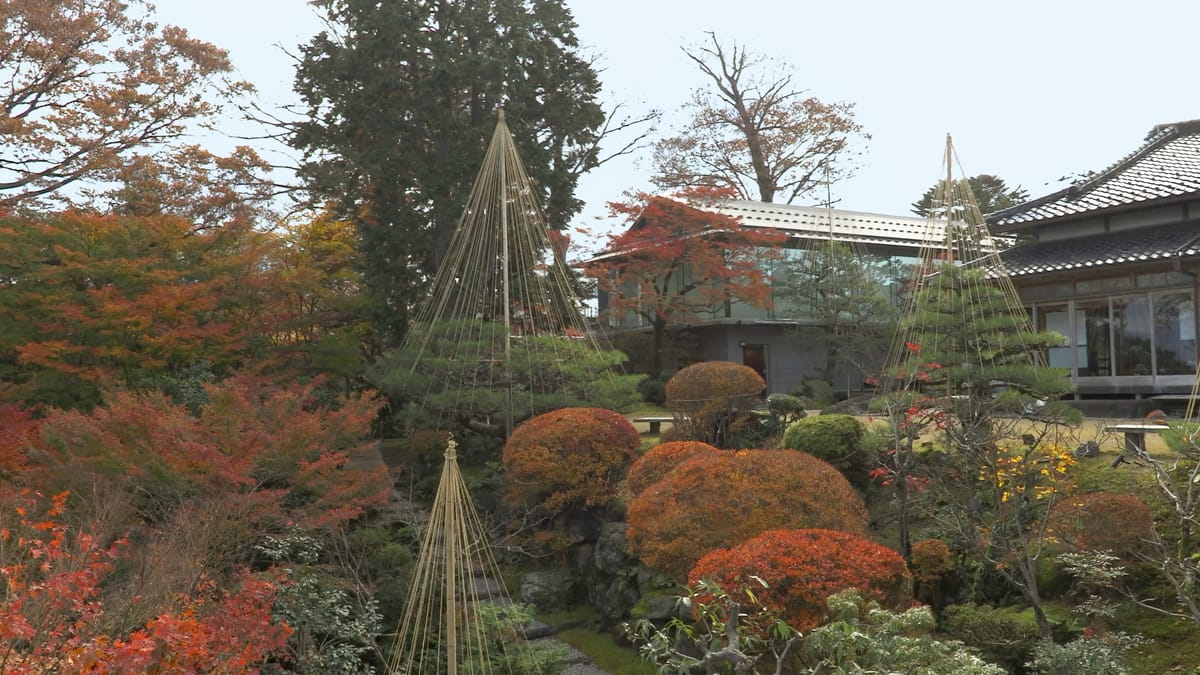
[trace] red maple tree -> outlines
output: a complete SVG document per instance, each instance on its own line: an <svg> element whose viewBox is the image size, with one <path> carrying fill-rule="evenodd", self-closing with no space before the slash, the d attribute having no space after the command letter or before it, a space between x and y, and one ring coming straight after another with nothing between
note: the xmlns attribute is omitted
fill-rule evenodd
<svg viewBox="0 0 1200 675"><path fill-rule="evenodd" d="M634 312L653 328L653 351L650 376L654 378L661 376L663 339L669 325L683 324L734 299L760 308L771 305L770 262L780 257L777 248L787 241L787 234L743 226L737 218L703 209L703 203L730 197L728 192L705 189L680 193L671 198L638 192L631 201L609 203L611 214L627 218L629 229L611 238L605 252L585 264L585 271L598 280L600 290L610 295L607 310L616 319Z"/></svg>

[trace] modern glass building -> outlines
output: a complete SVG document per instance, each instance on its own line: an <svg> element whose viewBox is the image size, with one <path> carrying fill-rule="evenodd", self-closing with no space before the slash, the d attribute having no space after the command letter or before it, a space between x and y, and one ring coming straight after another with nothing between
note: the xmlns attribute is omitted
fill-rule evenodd
<svg viewBox="0 0 1200 675"><path fill-rule="evenodd" d="M690 206L738 218L743 227L770 229L787 234L786 243L777 251L778 257L763 257L772 283L772 301L766 309L730 299L695 314L687 324L697 346L687 360L726 360L754 367L766 380L769 393L788 392L810 378L828 381L838 391L858 391L864 387L864 368L846 362L831 367L824 341L811 338L821 330L825 318L796 287L803 285L795 277L806 261L829 261L829 284L845 280L846 267L869 268L869 278L879 287L874 290L898 305L900 293L923 249L939 236L928 231L932 222L922 217L894 216L820 207L806 207L738 200L719 200ZM647 330L644 319L635 312L611 313L608 295L602 291L597 301L601 322L608 330L627 331ZM682 286L693 281L686 273L673 280ZM636 296L637 288L622 288L621 293ZM876 355L881 366L885 347ZM831 246L836 246L839 253L831 256Z"/></svg>

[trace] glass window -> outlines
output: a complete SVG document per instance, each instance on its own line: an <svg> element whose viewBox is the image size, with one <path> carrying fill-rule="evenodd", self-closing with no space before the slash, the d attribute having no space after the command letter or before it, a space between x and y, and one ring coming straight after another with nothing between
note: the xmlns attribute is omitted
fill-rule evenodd
<svg viewBox="0 0 1200 675"><path fill-rule="evenodd" d="M1190 374L1196 371L1197 363L1196 357L1195 304L1191 292L1163 293L1153 296L1153 324L1157 374L1164 375Z"/></svg>
<svg viewBox="0 0 1200 675"><path fill-rule="evenodd" d="M1116 375L1152 375L1150 305L1148 296L1123 296L1112 298L1112 330L1116 359Z"/></svg>
<svg viewBox="0 0 1200 675"><path fill-rule="evenodd" d="M1071 331L1070 324L1070 315L1067 305L1048 305L1046 306L1038 306L1037 317L1038 321L1037 326L1039 331L1057 333L1065 338L1062 346L1048 348L1047 353L1048 366L1070 369L1074 367L1070 342Z"/></svg>
<svg viewBox="0 0 1200 675"><path fill-rule="evenodd" d="M1079 376L1112 376L1109 328L1110 323L1108 301L1104 300L1081 302L1076 303L1076 321L1078 352L1077 372Z"/></svg>
<svg viewBox="0 0 1200 675"><path fill-rule="evenodd" d="M1184 273L1172 271L1165 271L1138 275L1137 280L1137 288L1148 288L1166 286L1171 286L1190 285L1192 282L1192 278Z"/></svg>

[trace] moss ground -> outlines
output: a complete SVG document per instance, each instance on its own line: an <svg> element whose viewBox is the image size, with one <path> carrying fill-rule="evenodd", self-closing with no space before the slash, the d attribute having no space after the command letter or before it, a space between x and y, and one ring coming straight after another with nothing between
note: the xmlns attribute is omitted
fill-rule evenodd
<svg viewBox="0 0 1200 675"><path fill-rule="evenodd" d="M584 628L575 628L558 633L559 638L589 656L600 669L614 675L653 675L656 671L652 666L642 660L639 654L630 648L618 644L611 635L594 631Z"/></svg>

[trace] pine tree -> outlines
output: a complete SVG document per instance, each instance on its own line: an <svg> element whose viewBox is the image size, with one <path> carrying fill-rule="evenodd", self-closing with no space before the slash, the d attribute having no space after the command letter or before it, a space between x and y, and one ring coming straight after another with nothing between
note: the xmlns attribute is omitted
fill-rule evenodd
<svg viewBox="0 0 1200 675"><path fill-rule="evenodd" d="M908 510L913 490L928 486L940 507L931 512L943 535L974 554L1022 593L1033 609L1044 636L1049 630L1038 586L1037 569L1046 539L1046 521L1051 506L1062 495L1071 458L1063 425L1079 419L1079 413L1060 399L1073 389L1065 369L1045 366L1044 349L1062 344L1063 335L1033 332L1024 313L998 280L989 279L984 270L943 263L917 290L909 316L901 322L905 357L891 375L896 386L884 400L893 423L894 445L879 473L895 491L900 511L902 547L908 552ZM922 434L933 434L934 444L945 449L941 463L920 462L913 446Z"/></svg>

